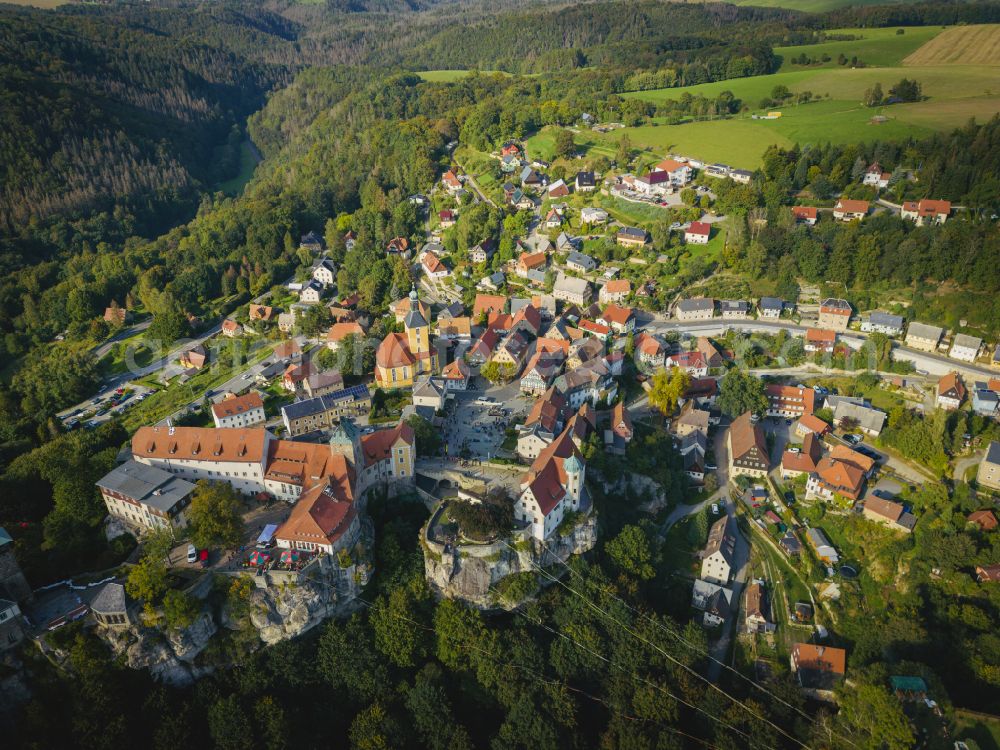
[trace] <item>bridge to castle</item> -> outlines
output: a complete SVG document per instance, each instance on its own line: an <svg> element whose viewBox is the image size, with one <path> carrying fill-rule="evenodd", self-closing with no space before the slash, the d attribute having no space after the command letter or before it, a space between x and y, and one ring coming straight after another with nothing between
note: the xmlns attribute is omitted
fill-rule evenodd
<svg viewBox="0 0 1000 750"><path fill-rule="evenodd" d="M475 492L482 492L497 486L503 486L513 495L519 494L521 477L525 471L525 467L490 463L461 465L457 460L435 459L418 459L415 473L416 487L425 503L432 509L443 499L456 495L459 489Z"/></svg>

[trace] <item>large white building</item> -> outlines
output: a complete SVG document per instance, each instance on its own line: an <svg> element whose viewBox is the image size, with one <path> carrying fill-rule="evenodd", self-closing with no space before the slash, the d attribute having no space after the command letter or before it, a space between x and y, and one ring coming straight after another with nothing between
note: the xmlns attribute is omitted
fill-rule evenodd
<svg viewBox="0 0 1000 750"><path fill-rule="evenodd" d="M231 394L226 398L212 405L212 413L216 428L239 428L250 427L264 423L266 419L263 400L258 392L251 392L241 396L235 396Z"/></svg>
<svg viewBox="0 0 1000 750"><path fill-rule="evenodd" d="M728 516L723 516L711 526L708 542L702 556L701 579L724 586L729 582L732 572L735 551L736 537L730 526Z"/></svg>
<svg viewBox="0 0 1000 750"><path fill-rule="evenodd" d="M98 481L97 486L105 503L108 513L133 528L144 529L182 529L188 523L184 512L190 503L195 486L190 482L162 469L130 460L118 466Z"/></svg>
<svg viewBox="0 0 1000 750"><path fill-rule="evenodd" d="M567 512L580 510L585 492L584 487L586 468L582 455L573 440L569 426L552 443L541 450L521 484L521 493L515 504L515 519L529 524L532 537L544 541L557 529Z"/></svg>
<svg viewBox="0 0 1000 750"><path fill-rule="evenodd" d="M202 480L225 481L244 494L268 493L289 503L296 501L303 492L330 476L352 497L360 498L373 485L413 481L416 454L413 430L404 421L392 429L384 429L362 436L351 419L344 417L327 443L308 443L276 439L264 428L237 429L186 427L142 427L132 438L132 452L134 461L161 469L191 482Z"/></svg>
<svg viewBox="0 0 1000 750"><path fill-rule="evenodd" d="M957 334L954 338L952 346L949 355L951 358L971 363L977 359L982 347L982 340L983 339L965 334Z"/></svg>

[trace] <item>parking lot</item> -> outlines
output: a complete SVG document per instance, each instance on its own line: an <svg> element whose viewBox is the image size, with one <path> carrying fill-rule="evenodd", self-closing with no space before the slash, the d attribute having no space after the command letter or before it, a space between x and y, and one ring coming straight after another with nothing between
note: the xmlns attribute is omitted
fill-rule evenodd
<svg viewBox="0 0 1000 750"><path fill-rule="evenodd" d="M516 416L525 414L529 406L529 401L519 393L518 381L503 386L491 387L486 390L470 390L464 393L456 393L453 404L449 409L442 428L442 436L446 443L448 457L465 456L476 459L489 459L497 456L504 438L506 428ZM477 382L485 384L481 379L477 378Z"/></svg>
<svg viewBox="0 0 1000 750"><path fill-rule="evenodd" d="M281 501L275 501L268 505L260 503L255 500L249 500L250 509L243 514L245 526L241 547L247 550L253 549L261 532L267 524L282 524L291 513L291 505ZM203 566L198 562L188 562L188 542L183 542L172 549L168 558L171 567L190 568L208 567L219 570L234 570L239 568L242 560L239 550L225 550L213 549L209 551L208 566Z"/></svg>
<svg viewBox="0 0 1000 750"><path fill-rule="evenodd" d="M64 424L68 430L83 426L94 427L125 411L146 398L153 390L143 385L130 383L122 386L115 390L103 394L63 414Z"/></svg>

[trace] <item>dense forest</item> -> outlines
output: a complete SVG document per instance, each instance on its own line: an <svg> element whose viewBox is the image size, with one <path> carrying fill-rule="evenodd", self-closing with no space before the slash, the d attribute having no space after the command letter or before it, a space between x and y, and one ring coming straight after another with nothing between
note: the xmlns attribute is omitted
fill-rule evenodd
<svg viewBox="0 0 1000 750"><path fill-rule="evenodd" d="M268 747L436 748L452 750L475 747L549 749L572 747L641 748L717 747L726 748L805 746L873 748L871 711L878 711L877 741L901 750L912 740L899 704L882 685L882 670L858 666L838 716L807 706L785 670L760 683L738 678L724 689L712 687L698 672L707 658L705 634L699 626L681 625L671 612L687 610L686 596L668 593L671 572L652 544L651 531L627 521L630 495L598 501L617 524L607 526L608 541L593 562L576 561L556 584L540 572L522 580L528 592L547 581L549 588L524 610L491 617L449 600L436 602L426 587L417 532L426 512L420 503L375 503L377 578L361 598L361 610L348 620L329 622L303 638L249 654L240 651L239 633L220 634L202 663L215 670L187 689L168 689L107 659L104 644L70 627L53 636L76 676L69 680L38 655L33 662L35 695L25 708L12 747L170 747L198 743L235 750L259 743ZM233 591L223 588L215 606L233 607ZM62 721L50 720L54 705L61 706Z"/></svg>
<svg viewBox="0 0 1000 750"><path fill-rule="evenodd" d="M585 112L628 123L739 109L732 94L653 105L617 96L628 89L728 79L774 70L773 46L834 26L992 20L1000 6L984 3L860 9L824 16L713 4L601 2L548 9L521 2L475 3L330 0L328 4L253 4L69 7L54 13L0 9L0 269L0 356L7 367L0 392L0 523L18 528L18 553L36 583L119 560L129 549L107 545L100 530L102 507L92 486L128 435L118 423L65 435L53 413L92 394L100 376L89 348L111 332L100 316L112 301L153 315L151 334L168 342L239 308L308 265L297 239L308 230L322 233L339 268L338 288L358 291L362 307L380 313L411 284L408 268L382 251L388 238L420 239L423 225L407 196L429 190L450 160L447 144L455 140L484 151L548 125L571 125ZM703 632L681 625L689 611L630 492L598 499L604 544L522 612L492 618L431 597L423 581L416 530L424 519L420 505L376 505L377 575L362 610L299 641L248 654L223 637L206 659L218 670L187 690L168 690L109 661L101 645L69 628L57 636L76 678L69 679L41 658L31 664L35 694L23 713L17 746L172 747L210 737L217 747L280 746L433 747L775 747L908 747L913 740L884 684L888 664L921 657L942 675L958 664L948 690L985 709L996 695L997 638L982 627L999 611L995 596L966 585L967 605L951 606L947 589L921 567L915 585L879 614L880 629L848 621L841 636L852 649L852 689L835 718L805 706L784 672L761 688L734 677L722 696L690 672L705 667ZM952 287L964 301L948 313L987 333L1000 334L1000 243L991 216L1000 209L1000 118L918 141L770 149L750 185L720 183L716 207L731 217L730 239L718 266L697 266L679 283L693 283L719 269L776 282L779 292L793 297L800 278L863 305L879 290L904 288L914 296L910 317L934 310L937 290ZM886 214L857 225L793 226L790 204L828 201L837 193L871 199L857 178L876 159L893 174L890 198L947 198L965 207L965 215L940 229L918 228ZM942 520L899 551L954 571L953 545L986 561L997 553L964 527L947 492L918 499ZM526 219L480 204L463 211L447 248L458 256L488 235L500 241L496 264L511 257ZM676 258L683 252L665 222L651 227L653 250L666 256L653 305L664 309L678 290ZM265 157L243 193L228 198L212 187L235 172L240 141L249 136ZM413 70L470 66L533 75L473 74L453 84L424 82ZM905 448L919 430L895 414L886 436ZM652 473L653 445L629 465ZM948 633L951 646L937 650L929 633ZM350 253L342 240L348 228L358 237ZM55 705L65 708L66 722L50 721ZM886 722L870 723L873 705Z"/></svg>

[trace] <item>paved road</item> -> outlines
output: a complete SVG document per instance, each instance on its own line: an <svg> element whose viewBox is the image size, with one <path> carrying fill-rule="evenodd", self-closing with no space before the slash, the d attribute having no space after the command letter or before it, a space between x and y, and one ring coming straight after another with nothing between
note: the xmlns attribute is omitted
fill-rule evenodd
<svg viewBox="0 0 1000 750"><path fill-rule="evenodd" d="M132 326L123 328L113 336L103 343L91 349L91 353L94 357L98 361L107 355L116 343L134 335L149 328L152 322L152 317Z"/></svg>
<svg viewBox="0 0 1000 750"><path fill-rule="evenodd" d="M722 635L709 646L709 652L713 659L708 666L707 676L713 683L718 681L722 665L727 662L733 633L741 621L741 595L746 580L750 555L750 544L743 536L737 524L734 501L731 500L724 506L736 538L733 558L734 562L732 568L736 571L731 585L732 593L731 606L732 614L723 625Z"/></svg>
<svg viewBox="0 0 1000 750"><path fill-rule="evenodd" d="M968 469L980 463L983 459L984 451L980 450L970 456L959 459L955 464L952 476L957 481L964 481L965 474Z"/></svg>
<svg viewBox="0 0 1000 750"><path fill-rule="evenodd" d="M727 429L721 426L715 428L713 439L713 445L716 463L718 468L715 472L719 489L709 497L701 502L692 505L684 504L679 505L672 510L659 528L658 533L661 537L665 537L670 528L678 522L689 516L696 514L707 504L724 502L729 491Z"/></svg>
<svg viewBox="0 0 1000 750"><path fill-rule="evenodd" d="M733 329L771 333L784 330L796 335L803 335L812 326L777 320L724 320L720 318L699 322L684 322L658 314L644 312L639 315L638 326L660 333L673 332L701 335L720 334ZM896 359L912 361L916 368L939 376L954 370L973 378L996 377L999 371L988 366L974 365L951 359L945 356L914 350L897 341L893 341L893 351ZM853 330L840 334L840 338L850 343L859 345L868 337L867 333Z"/></svg>

